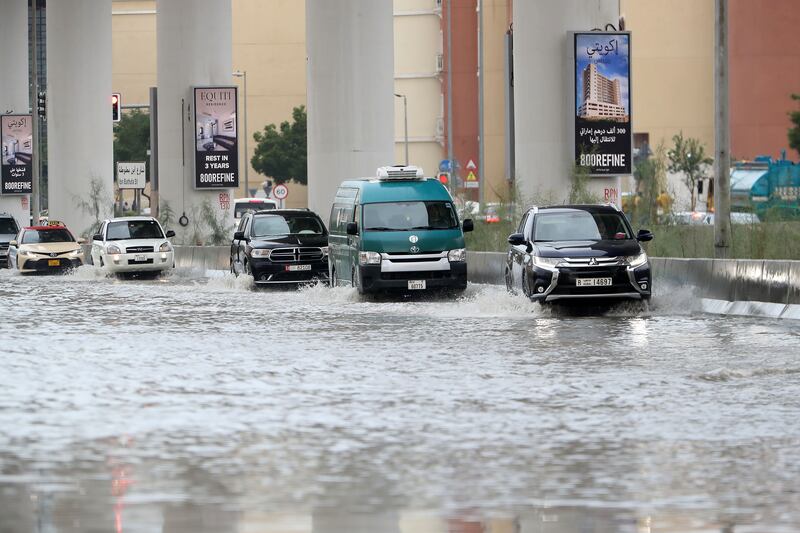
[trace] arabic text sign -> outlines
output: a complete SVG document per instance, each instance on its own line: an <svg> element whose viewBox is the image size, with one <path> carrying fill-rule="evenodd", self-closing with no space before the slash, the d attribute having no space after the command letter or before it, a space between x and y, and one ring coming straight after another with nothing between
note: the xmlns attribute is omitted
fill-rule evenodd
<svg viewBox="0 0 800 533"><path fill-rule="evenodd" d="M238 156L237 91L236 87L195 87L194 91L195 147L195 159L194 186L198 189L238 188L239 184Z"/></svg>
<svg viewBox="0 0 800 533"><path fill-rule="evenodd" d="M588 32L574 34L575 117L575 165L588 168L591 175L600 176L628 175L632 173L632 139L630 69L630 32Z"/></svg>
<svg viewBox="0 0 800 533"><path fill-rule="evenodd" d="M2 115L0 119L0 145L2 149L0 161L0 180L2 185L0 193L5 194L28 194L32 192L33 174L33 125L31 115Z"/></svg>
<svg viewBox="0 0 800 533"><path fill-rule="evenodd" d="M117 162L117 181L119 189L144 189L146 182L146 166L145 162Z"/></svg>

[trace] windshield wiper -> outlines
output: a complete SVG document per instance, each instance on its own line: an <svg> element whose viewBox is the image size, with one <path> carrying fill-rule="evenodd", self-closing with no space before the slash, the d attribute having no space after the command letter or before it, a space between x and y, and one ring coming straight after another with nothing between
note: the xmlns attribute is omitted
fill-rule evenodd
<svg viewBox="0 0 800 533"><path fill-rule="evenodd" d="M381 227L371 227L369 228L365 228L365 231L401 231L403 230L397 228Z"/></svg>

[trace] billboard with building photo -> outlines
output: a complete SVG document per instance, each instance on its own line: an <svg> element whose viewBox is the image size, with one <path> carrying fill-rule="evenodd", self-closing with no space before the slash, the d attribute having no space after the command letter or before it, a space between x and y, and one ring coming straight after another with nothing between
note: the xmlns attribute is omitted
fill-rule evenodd
<svg viewBox="0 0 800 533"><path fill-rule="evenodd" d="M33 127L31 115L2 115L0 119L0 142L2 149L0 164L0 180L1 184L0 193L5 194L28 194L32 193L33 173Z"/></svg>
<svg viewBox="0 0 800 533"><path fill-rule="evenodd" d="M239 184L238 155L237 94L236 87L195 87L194 92L195 148L195 189L237 188Z"/></svg>
<svg viewBox="0 0 800 533"><path fill-rule="evenodd" d="M632 143L630 61L630 32L587 32L574 34L575 124L575 165L588 168L591 175L602 176L628 175L632 173Z"/></svg>

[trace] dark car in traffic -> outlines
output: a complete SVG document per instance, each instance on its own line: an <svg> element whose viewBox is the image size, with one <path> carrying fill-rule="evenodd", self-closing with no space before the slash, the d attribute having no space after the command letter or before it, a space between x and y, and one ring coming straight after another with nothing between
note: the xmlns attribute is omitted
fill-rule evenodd
<svg viewBox="0 0 800 533"><path fill-rule="evenodd" d="M245 273L253 276L255 283L261 285L297 285L328 281L328 232L321 218L315 213L306 209L282 209L246 213L242 218L235 232L231 245L230 268L234 274Z"/></svg>
<svg viewBox="0 0 800 533"><path fill-rule="evenodd" d="M617 300L621 299L648 300L652 293L652 278L649 260L640 243L652 240L653 236L650 231L642 229L635 235L626 217L615 205L565 205L564 206L532 207L523 215L516 232L510 236L505 268L505 279L508 290L512 292L520 291L534 301L547 302L562 300Z"/></svg>

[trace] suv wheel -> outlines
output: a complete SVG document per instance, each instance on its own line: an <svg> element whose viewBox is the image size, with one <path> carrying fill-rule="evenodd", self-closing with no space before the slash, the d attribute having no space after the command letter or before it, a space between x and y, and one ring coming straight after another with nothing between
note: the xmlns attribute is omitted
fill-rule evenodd
<svg viewBox="0 0 800 533"><path fill-rule="evenodd" d="M511 272L507 267L505 270L505 282L507 291L512 294L515 294L516 292L513 286L513 279L512 277Z"/></svg>
<svg viewBox="0 0 800 533"><path fill-rule="evenodd" d="M529 278L527 272L523 270L522 279L522 288L523 294L529 298L533 297L533 290L530 284Z"/></svg>
<svg viewBox="0 0 800 533"><path fill-rule="evenodd" d="M330 277L330 286L332 287L336 287L340 284L339 283L338 277L335 268L331 268Z"/></svg>

